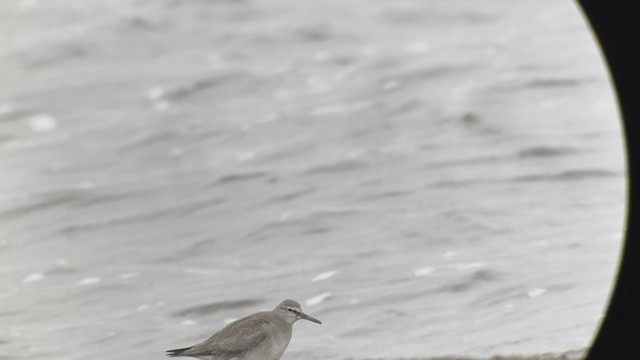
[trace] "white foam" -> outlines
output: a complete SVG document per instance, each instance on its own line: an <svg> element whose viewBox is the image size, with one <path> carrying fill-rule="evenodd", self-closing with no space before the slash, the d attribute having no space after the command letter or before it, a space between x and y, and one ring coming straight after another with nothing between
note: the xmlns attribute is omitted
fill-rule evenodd
<svg viewBox="0 0 640 360"><path fill-rule="evenodd" d="M472 269L481 268L486 266L486 264L482 262L473 262L469 263L464 263L456 264L454 268L458 271L462 271Z"/></svg>
<svg viewBox="0 0 640 360"><path fill-rule="evenodd" d="M188 274L197 275L207 275L216 274L220 271L216 270L209 269L203 268L185 268L183 271Z"/></svg>
<svg viewBox="0 0 640 360"><path fill-rule="evenodd" d="M138 306L137 310L140 311L144 311L150 308L150 306L146 304L141 304L143 305Z"/></svg>
<svg viewBox="0 0 640 360"><path fill-rule="evenodd" d="M334 276L339 272L337 271L327 271L317 275L309 281L314 282L316 282L328 279Z"/></svg>
<svg viewBox="0 0 640 360"><path fill-rule="evenodd" d="M171 107L171 103L167 101L155 101L153 105L153 109L156 111L163 111L168 109Z"/></svg>
<svg viewBox="0 0 640 360"><path fill-rule="evenodd" d="M430 48L429 44L425 42L415 42L405 45L404 49L405 53L410 54L423 54L429 52Z"/></svg>
<svg viewBox="0 0 640 360"><path fill-rule="evenodd" d="M77 282L77 285L86 285L95 284L101 282L101 279L96 277L91 277L83 279L81 281Z"/></svg>
<svg viewBox="0 0 640 360"><path fill-rule="evenodd" d="M308 306L313 306L319 304L328 298L332 296L332 294L327 292L328 293L323 293L321 294L306 300L305 303Z"/></svg>
<svg viewBox="0 0 640 360"><path fill-rule="evenodd" d="M314 108L310 111L310 115L313 116L319 116L323 115L341 113L345 111L345 106L341 104L330 104L332 105L327 105Z"/></svg>
<svg viewBox="0 0 640 360"><path fill-rule="evenodd" d="M57 127L57 123L56 119L52 116L48 114L44 113L40 113L32 116L28 119L28 123L30 127L33 132L47 132L55 130Z"/></svg>
<svg viewBox="0 0 640 360"><path fill-rule="evenodd" d="M535 298L540 296L546 293L547 291L547 289L543 288L535 288L533 289L532 289L527 292L527 296L530 298Z"/></svg>
<svg viewBox="0 0 640 360"><path fill-rule="evenodd" d="M354 298L350 300L349 303L350 304L355 305L353 304L358 304L360 301L360 299L356 298Z"/></svg>
<svg viewBox="0 0 640 360"><path fill-rule="evenodd" d="M183 321L182 324L183 325L188 326L197 324L196 323L196 321L188 319L187 319Z"/></svg>
<svg viewBox="0 0 640 360"><path fill-rule="evenodd" d="M29 275L22 280L23 283L29 283L39 281L43 279L44 277L42 273L33 273Z"/></svg>
<svg viewBox="0 0 640 360"><path fill-rule="evenodd" d="M509 302L504 304L504 308L508 310L513 309L515 305L512 303Z"/></svg>
<svg viewBox="0 0 640 360"><path fill-rule="evenodd" d="M223 320L224 325L225 324L229 324L237 320L236 318L227 318Z"/></svg>
<svg viewBox="0 0 640 360"><path fill-rule="evenodd" d="M83 189L92 189L96 187L95 183L90 181L83 181L77 184L77 186L78 188Z"/></svg>
<svg viewBox="0 0 640 360"><path fill-rule="evenodd" d="M236 153L236 160L239 162L243 162L251 160L255 158L256 157L256 153L252 151L247 151L245 152L240 152Z"/></svg>
<svg viewBox="0 0 640 360"><path fill-rule="evenodd" d="M441 255L443 256L441 257L446 258L451 258L457 255L457 253L453 251L447 251Z"/></svg>
<svg viewBox="0 0 640 360"><path fill-rule="evenodd" d="M134 278L139 276L139 273L125 273L117 276L117 278L122 279L129 279Z"/></svg>
<svg viewBox="0 0 640 360"><path fill-rule="evenodd" d="M293 214L291 211L286 211L282 213L281 212L280 218L279 216L280 221L285 221L290 220Z"/></svg>
<svg viewBox="0 0 640 360"><path fill-rule="evenodd" d="M162 86L155 86L151 88L150 88L147 93L147 97L151 100L157 100L162 98L165 94L166 89Z"/></svg>
<svg viewBox="0 0 640 360"><path fill-rule="evenodd" d="M427 276L431 275L434 271L434 268L426 267L424 268L416 269L414 272L414 276L419 277L423 276Z"/></svg>

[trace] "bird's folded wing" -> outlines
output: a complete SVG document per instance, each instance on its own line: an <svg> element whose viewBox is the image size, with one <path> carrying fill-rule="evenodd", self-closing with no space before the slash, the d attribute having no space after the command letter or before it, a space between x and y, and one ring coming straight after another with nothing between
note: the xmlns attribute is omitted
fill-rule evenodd
<svg viewBox="0 0 640 360"><path fill-rule="evenodd" d="M228 325L205 341L194 346L182 354L187 356L202 355L211 355L223 357L234 357L242 355L245 351L250 350L256 347L266 340L267 334L263 327L266 323L264 320L251 317L247 317L234 322Z"/></svg>

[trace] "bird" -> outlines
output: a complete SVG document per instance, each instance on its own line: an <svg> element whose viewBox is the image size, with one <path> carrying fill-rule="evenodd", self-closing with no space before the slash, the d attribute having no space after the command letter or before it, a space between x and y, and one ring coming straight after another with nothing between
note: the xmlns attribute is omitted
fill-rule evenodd
<svg viewBox="0 0 640 360"><path fill-rule="evenodd" d="M206 340L190 347L170 350L165 351L168 357L178 357L182 356L196 358L203 360L279 360L285 351L290 341L292 334L292 327L295 322L302 319L321 324L321 321L302 312L301 306L296 300L286 299L270 311L264 311L256 313L232 322Z"/></svg>

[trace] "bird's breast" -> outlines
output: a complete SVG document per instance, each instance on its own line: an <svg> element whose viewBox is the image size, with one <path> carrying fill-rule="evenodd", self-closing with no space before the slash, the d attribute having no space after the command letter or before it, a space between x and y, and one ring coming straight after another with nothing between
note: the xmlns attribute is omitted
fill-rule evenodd
<svg viewBox="0 0 640 360"><path fill-rule="evenodd" d="M283 328L275 328L275 327L268 330L269 335L268 340L264 342L252 352L246 356L244 360L279 360L284 353L291 339L291 331L283 330Z"/></svg>

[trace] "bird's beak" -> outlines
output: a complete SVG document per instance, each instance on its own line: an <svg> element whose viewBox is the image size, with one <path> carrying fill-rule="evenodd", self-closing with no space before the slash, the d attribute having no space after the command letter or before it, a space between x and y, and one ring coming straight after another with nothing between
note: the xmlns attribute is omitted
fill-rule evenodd
<svg viewBox="0 0 640 360"><path fill-rule="evenodd" d="M314 322L320 324L322 324L323 323L319 320L306 314L302 312L298 312L299 317L302 319L303 319Z"/></svg>

